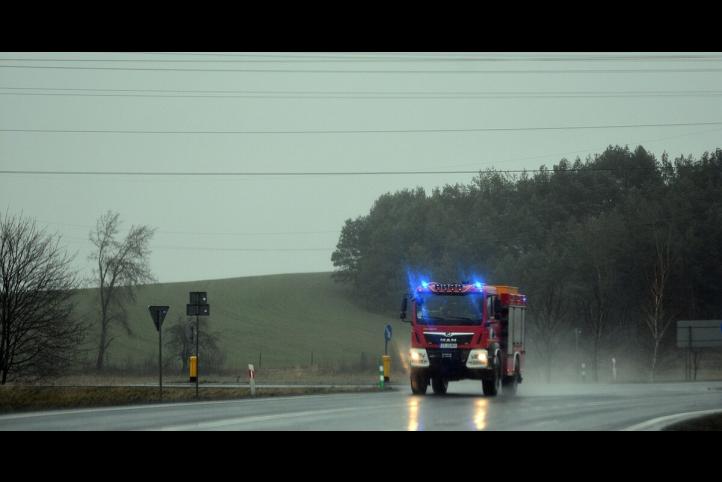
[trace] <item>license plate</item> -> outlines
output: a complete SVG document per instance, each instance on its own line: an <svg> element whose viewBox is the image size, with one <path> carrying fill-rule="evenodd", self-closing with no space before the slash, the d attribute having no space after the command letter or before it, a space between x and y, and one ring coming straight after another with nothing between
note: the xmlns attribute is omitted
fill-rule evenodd
<svg viewBox="0 0 722 482"><path fill-rule="evenodd" d="M457 344L455 343L441 343L440 346L441 349L455 349L457 348Z"/></svg>

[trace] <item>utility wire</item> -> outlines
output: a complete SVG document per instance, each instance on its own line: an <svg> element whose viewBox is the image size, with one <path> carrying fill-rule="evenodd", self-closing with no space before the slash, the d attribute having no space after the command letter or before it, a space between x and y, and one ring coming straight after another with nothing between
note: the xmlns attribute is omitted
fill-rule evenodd
<svg viewBox="0 0 722 482"><path fill-rule="evenodd" d="M496 161L492 164L481 164L481 167L494 167L495 165L521 161L525 160L542 159L546 159L558 156L566 156L571 154L590 153L590 151L602 151L608 147L608 145L600 147L598 144L597 146L591 146L585 149L581 149L573 151L558 152L549 154L505 159ZM633 143L639 145L673 139L720 131L719 127L718 129L696 131L677 135L651 139L646 139ZM468 162L466 163L446 165L447 168L458 168L472 166L480 166L479 162Z"/></svg>
<svg viewBox="0 0 722 482"><path fill-rule="evenodd" d="M177 231L156 231L157 234L180 235L216 236L264 236L287 235L303 235L340 233L339 229L333 230L307 231L273 232L199 232ZM38 220L36 222L58 226L95 230L96 226L90 225L61 223L42 220Z"/></svg>
<svg viewBox="0 0 722 482"><path fill-rule="evenodd" d="M498 94L492 93L464 94L442 93L435 95L409 93L405 94L390 94L380 93L375 95L371 94L289 94L279 93L257 94L253 93L232 95L224 94L169 94L123 93L58 92L27 92L13 91L11 92L0 92L0 95L11 96L85 97L151 98L227 99L231 98L244 99L322 99L391 100L464 100L479 99L483 100L494 99L546 99L569 98L652 98L699 97L710 98L722 96L722 92L709 91L669 93L665 92L631 93L606 93L586 94L568 93L562 94L550 93L528 94Z"/></svg>
<svg viewBox="0 0 722 482"><path fill-rule="evenodd" d="M199 251L235 252L324 252L328 253L333 251L335 248L226 248L204 247L171 246L170 246L157 246L152 249L168 250Z"/></svg>
<svg viewBox="0 0 722 482"><path fill-rule="evenodd" d="M356 58L373 59L380 58L409 59L436 59L442 57L488 58L492 59L503 58L515 59L520 58L564 58L615 59L619 58L650 59L666 58L673 59L691 59L718 58L719 54L709 53L672 53L656 54L652 53L608 54L597 54L589 52L561 52L526 53L522 52L513 54L492 52L311 52L304 51L300 52L108 52L114 54L132 54L166 56L184 56L233 58L237 59L254 58L294 58L341 59Z"/></svg>
<svg viewBox="0 0 722 482"><path fill-rule="evenodd" d="M71 133L94 134L146 134L159 135L163 134L182 135L200 134L205 135L235 135L296 134L395 134L418 133L457 133L490 132L539 131L564 130L613 129L636 128L666 127L713 126L722 125L722 121L714 121L712 122L667 123L633 124L612 124L581 126L577 125L567 126L545 126L488 128L448 129L392 129L346 130L266 130L206 131L180 131L123 130L47 129L0 129L0 132L17 133Z"/></svg>
<svg viewBox="0 0 722 482"><path fill-rule="evenodd" d="M151 246L151 251L160 250L202 251L233 252L327 252L325 253L332 252L334 248L222 248L218 247L192 246L168 246L162 245L160 246ZM72 241L72 244L90 243L89 240L75 237L59 235L62 239Z"/></svg>
<svg viewBox="0 0 722 482"><path fill-rule="evenodd" d="M38 58L18 57L0 58L0 61L45 62L102 62L107 63L114 62L137 63L149 62L156 63L326 63L361 63L406 62L415 63L438 62L602 62L606 61L619 62L645 62L650 61L673 62L713 62L722 60L722 56L716 55L639 55L617 56L556 56L542 55L496 57L492 56L482 57L470 55L458 56L458 54L441 54L434 56L365 56L361 55L329 56L286 55L281 56L260 55L217 59L204 54L204 59L197 59L107 58L103 59L93 58Z"/></svg>
<svg viewBox="0 0 722 482"><path fill-rule="evenodd" d="M324 171L312 172L308 171L266 172L241 172L237 171L217 172L190 172L134 171L64 171L42 170L0 170L0 174L13 175L52 175L75 176L159 176L163 177L174 176L195 176L199 177L222 176L361 176L396 175L434 175L457 174L517 174L547 172L555 172L550 169L544 170L536 169L514 170L491 170L483 171L478 170L448 170L426 171ZM656 167L630 167L626 168L593 168L565 169L559 172L604 172L627 171L654 171Z"/></svg>
<svg viewBox="0 0 722 482"><path fill-rule="evenodd" d="M622 91L597 90L593 91L576 90L572 91L419 91L412 90L396 91L330 90L191 90L167 89L132 89L82 88L32 87L6 86L0 86L0 90L23 91L44 91L66 93L132 93L155 94L200 94L204 95L229 94L252 95L292 95L305 96L309 95L322 96L326 95L341 96L472 96L518 96L523 98L530 96L623 96L666 95L722 95L722 90L702 90L636 91L632 90Z"/></svg>
<svg viewBox="0 0 722 482"><path fill-rule="evenodd" d="M102 71L150 71L173 72L210 72L227 73L231 72L250 73L322 74L636 74L663 73L707 73L722 72L722 68L687 68L681 69L665 68L643 69L550 69L540 70L536 69L526 70L421 70L398 70L376 69L361 70L321 69L223 69L185 68L120 67L50 66L24 65L0 65L0 68L21 69L97 70Z"/></svg>

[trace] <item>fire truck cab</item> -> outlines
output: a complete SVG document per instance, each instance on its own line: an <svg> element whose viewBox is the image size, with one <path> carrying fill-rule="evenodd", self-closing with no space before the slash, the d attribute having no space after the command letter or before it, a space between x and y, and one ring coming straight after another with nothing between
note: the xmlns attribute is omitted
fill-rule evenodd
<svg viewBox="0 0 722 482"><path fill-rule="evenodd" d="M528 300L516 287L485 285L479 282L443 283L424 281L410 293L403 297L400 318L411 324L411 348L409 356L411 390L414 394L423 395L430 384L435 394L445 394L450 381L473 379L481 381L483 392L486 396L495 396L503 392L505 396L516 394L518 384L522 382L525 353L525 314ZM409 303L411 314L407 318Z"/></svg>

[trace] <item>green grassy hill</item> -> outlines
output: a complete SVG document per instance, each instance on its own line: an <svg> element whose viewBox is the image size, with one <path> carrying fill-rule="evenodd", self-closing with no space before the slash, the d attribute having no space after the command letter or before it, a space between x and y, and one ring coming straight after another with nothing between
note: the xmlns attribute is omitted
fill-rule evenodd
<svg viewBox="0 0 722 482"><path fill-rule="evenodd" d="M394 329L394 342L389 349L397 352L396 342L405 347L408 343L408 327L392 315L384 316L366 311L352 299L353 294L348 288L333 281L330 273L305 273L149 285L139 289L136 303L128 308L133 335L129 336L119 326L113 330L116 337L108 356L108 365L117 368L150 367L157 363L157 333L148 313L148 305L170 305L170 311L164 323L164 329L175 324L179 315L185 317L189 291L207 291L212 315L207 319L212 330L218 334L227 357L226 369L243 373L248 362L257 364L262 352L262 368L280 368L310 365L312 351L315 364L331 367L355 365L364 357L372 363L384 352L383 331L386 324L391 323ZM95 290L85 290L80 293L78 312L93 321ZM93 331L88 338L88 359L93 360L97 331Z"/></svg>

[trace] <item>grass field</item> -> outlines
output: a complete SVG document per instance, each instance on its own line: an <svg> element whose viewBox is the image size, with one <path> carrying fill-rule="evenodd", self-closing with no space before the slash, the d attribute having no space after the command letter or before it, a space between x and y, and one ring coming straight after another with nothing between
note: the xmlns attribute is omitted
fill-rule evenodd
<svg viewBox="0 0 722 482"><path fill-rule="evenodd" d="M227 357L226 371L245 375L248 362L264 368L310 367L312 358L314 365L342 370L357 366L366 358L370 371L384 351L383 330L388 322L394 327L394 337L388 349L394 356L408 344L408 327L392 314L385 316L368 312L353 300L351 290L332 281L330 273L306 273L149 285L139 289L136 303L128 309L132 335L127 335L119 326L114 329L115 339L106 360L109 367L128 369L143 367L150 370L157 366L158 335L147 311L148 305L170 305L170 310L163 328L168 328L177 322L179 316L185 317L189 291L207 291L212 314L208 319L211 330L218 334ZM78 312L92 321L96 291L83 289L78 296ZM97 332L92 332L86 345L88 362L93 361Z"/></svg>

